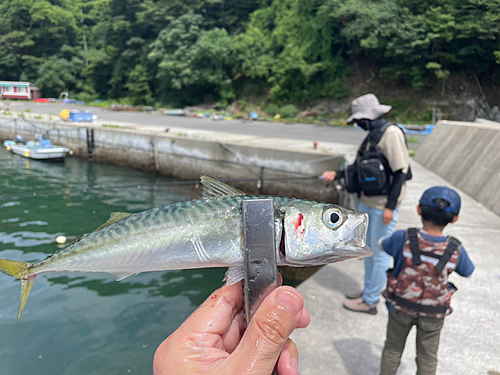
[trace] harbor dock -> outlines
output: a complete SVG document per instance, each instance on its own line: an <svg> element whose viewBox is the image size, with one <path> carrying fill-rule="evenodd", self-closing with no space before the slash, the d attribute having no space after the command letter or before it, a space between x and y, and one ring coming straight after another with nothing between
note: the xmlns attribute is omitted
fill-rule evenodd
<svg viewBox="0 0 500 375"><path fill-rule="evenodd" d="M445 233L455 236L461 240L476 268L471 278L463 278L453 273L449 279L459 288L452 298L453 313L446 318L439 347L437 375L500 375L500 331L498 324L500 313L498 302L500 295L500 217L439 176L412 160L413 178L407 185L407 194L401 206L396 230L422 226L415 209L423 191L432 186L448 186L457 190L463 199L459 221L445 229ZM364 265L362 259L355 259L325 266L297 288L304 296L306 306L311 314L311 324L307 329L296 331L292 337L299 347L299 369L301 375L358 375L379 374L381 354L384 346L388 313L382 296L378 306L378 315L373 315L351 312L342 307L345 293L359 290L363 287ZM416 374L415 353L415 328L408 337L398 375L412 375Z"/></svg>
<svg viewBox="0 0 500 375"><path fill-rule="evenodd" d="M132 166L188 179L197 178L200 169L217 178L232 178L243 176L259 178L262 166L266 169L264 176L276 177L318 175L324 170L340 168L345 162L353 161L358 144L324 141L320 140L316 147L310 139L271 137L170 126L168 133L164 127L134 123L83 124L70 124L57 121L35 120L0 116L0 138L8 139L19 133L25 137L33 132L33 124L40 129L45 129L55 142L72 148L77 156L91 158L96 161ZM500 295L500 217L462 190L416 161L412 159L413 179L408 182L407 195L401 206L396 230L421 225L415 208L423 191L430 186L445 185L456 189L462 197L462 208L459 222L446 228L445 232L460 238L477 268L468 280L452 274L451 280L459 288L452 300L453 314L446 318L439 351L438 373L442 375L500 375L500 310L498 306ZM325 266L298 287L311 314L311 324L307 329L296 331L291 338L298 344L300 356L299 369L301 375L355 375L378 374L387 321L387 310L382 298L378 306L378 314L373 316L349 311L342 307L345 292L362 289L364 269L362 260L351 260ZM324 181L316 181L303 190L300 183L277 185L263 183L269 193L293 194L299 196L315 195L315 199L348 202L331 186L326 187ZM415 374L415 331L409 336L398 375ZM475 178L485 179L489 176L475 173ZM487 206L493 209L497 207L497 202ZM316 128L311 126L309 132L313 135ZM259 190L253 183L249 190ZM246 167L237 166L246 161Z"/></svg>

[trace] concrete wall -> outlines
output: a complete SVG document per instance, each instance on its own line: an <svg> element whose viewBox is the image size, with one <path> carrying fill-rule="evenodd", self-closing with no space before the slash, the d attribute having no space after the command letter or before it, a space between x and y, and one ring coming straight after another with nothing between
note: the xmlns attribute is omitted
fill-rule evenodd
<svg viewBox="0 0 500 375"><path fill-rule="evenodd" d="M308 175L320 175L323 171L341 168L345 159L340 155L327 155L316 152L306 152L276 148L248 146L241 144L208 141L160 132L153 132L122 127L118 128L76 124L59 121L50 122L38 120L28 120L6 116L0 116L0 139L12 139L17 133L28 139L33 139L36 133L45 133L54 144L70 147L74 151L74 156L87 157L88 153L87 142L87 129L93 129L95 146L92 159L94 161L132 167L184 179L198 179L201 173L220 179L259 179L263 170L264 184L259 190L255 182L234 184L235 186L251 193L279 194L326 201L337 201L341 198L330 188L326 188L323 181L304 180L275 182L267 179L293 177Z"/></svg>
<svg viewBox="0 0 500 375"><path fill-rule="evenodd" d="M418 150L415 159L424 166L440 175L494 212L500 215L500 123L488 122L462 122L440 121Z"/></svg>

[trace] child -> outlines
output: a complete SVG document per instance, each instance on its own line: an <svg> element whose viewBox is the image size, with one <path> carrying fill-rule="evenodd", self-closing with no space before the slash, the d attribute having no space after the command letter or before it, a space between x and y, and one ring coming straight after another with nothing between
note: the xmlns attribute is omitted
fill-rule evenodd
<svg viewBox="0 0 500 375"><path fill-rule="evenodd" d="M432 187L424 192L417 207L417 212L421 217L423 228L419 230L411 228L406 231L401 230L379 241L379 248L394 257L394 268L389 271L387 290L383 292L389 312L386 341L382 355L381 375L396 374L404 348L407 336L413 325L417 326L416 348L417 373L422 375L435 374L437 365L437 356L440 334L444 321L444 317L452 312L450 305L451 294L457 289L448 281L448 275L454 271L465 277L470 276L474 270L474 266L470 260L465 249L456 238L443 236L442 232L447 224L456 222L459 218L461 199L457 192L446 187Z"/></svg>

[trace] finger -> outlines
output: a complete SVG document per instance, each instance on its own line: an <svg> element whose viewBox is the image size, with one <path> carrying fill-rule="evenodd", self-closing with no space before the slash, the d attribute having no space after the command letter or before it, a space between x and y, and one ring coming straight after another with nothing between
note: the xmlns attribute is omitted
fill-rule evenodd
<svg viewBox="0 0 500 375"><path fill-rule="evenodd" d="M310 321L310 315L307 309L304 308L302 312L302 314L299 320L299 322L296 328L305 328L309 325ZM278 275L278 286L281 286L283 283L283 278L281 274L279 272Z"/></svg>
<svg viewBox="0 0 500 375"><path fill-rule="evenodd" d="M306 308L304 308L300 317L296 328L305 328L309 325L310 321L310 314Z"/></svg>
<svg viewBox="0 0 500 375"><path fill-rule="evenodd" d="M329 171L325 171L327 172L324 172L322 176L325 181L330 181L332 180L331 176L331 172Z"/></svg>
<svg viewBox="0 0 500 375"><path fill-rule="evenodd" d="M288 339L283 348L279 357L277 365L277 371L278 375L298 375L298 350L295 343L292 340Z"/></svg>
<svg viewBox="0 0 500 375"><path fill-rule="evenodd" d="M242 336L244 332L244 317L243 310L240 310L237 314L233 320L231 325L227 332L221 336L223 344L224 349L229 353L233 352L240 341Z"/></svg>
<svg viewBox="0 0 500 375"><path fill-rule="evenodd" d="M204 333L211 333L223 335L228 331L237 313L242 309L243 303L243 296L241 283L237 283L233 285L225 285L211 294L205 301L180 327L176 332L181 335L187 333L199 332Z"/></svg>
<svg viewBox="0 0 500 375"><path fill-rule="evenodd" d="M304 303L303 299L300 293L294 288L285 286L277 288L264 300L251 321L240 343L231 356L228 363L235 373L240 372L236 369L252 369L251 374L270 374L275 366L280 352L283 346L287 341L289 336L297 326L302 315Z"/></svg>

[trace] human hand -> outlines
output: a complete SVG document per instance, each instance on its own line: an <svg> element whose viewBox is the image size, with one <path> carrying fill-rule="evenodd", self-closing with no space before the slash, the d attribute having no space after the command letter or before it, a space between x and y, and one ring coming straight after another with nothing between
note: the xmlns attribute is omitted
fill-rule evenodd
<svg viewBox="0 0 500 375"><path fill-rule="evenodd" d="M226 285L216 291L170 336L159 346L155 354L153 366L154 375L174 375L181 374L200 375L204 374L231 375L270 375L276 366L279 375L298 375L298 351L294 342L287 337L297 328L305 328L309 323L310 317L300 293L292 287L280 287L270 293L262 303L244 332L243 297L241 282L231 286Z"/></svg>
<svg viewBox="0 0 500 375"><path fill-rule="evenodd" d="M324 180L329 182L334 180L336 176L336 171L325 171L322 176Z"/></svg>
<svg viewBox="0 0 500 375"><path fill-rule="evenodd" d="M382 219L384 225L386 225L392 222L394 217L394 211L390 209L386 208L385 208L383 212Z"/></svg>

